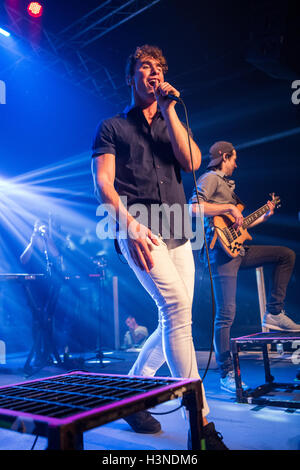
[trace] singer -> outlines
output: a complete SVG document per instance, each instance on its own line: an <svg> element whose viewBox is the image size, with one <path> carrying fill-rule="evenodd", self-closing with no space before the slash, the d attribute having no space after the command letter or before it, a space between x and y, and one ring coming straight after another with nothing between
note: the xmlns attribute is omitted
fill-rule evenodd
<svg viewBox="0 0 300 470"><path fill-rule="evenodd" d="M161 50L153 46L145 45L137 48L128 59L126 69L126 81L131 90L131 104L123 112L112 118L104 120L98 127L93 145L92 168L97 198L112 207L112 216L116 214L116 219L119 248L139 281L154 300L158 309L158 326L145 343L128 375L151 376L167 361L172 377L199 378L191 328L192 322L191 314L194 284L194 263L190 240L184 236L179 239L175 237L176 227L171 218L169 234L163 238L153 227L161 227L164 222L164 213L158 221L151 217L151 206L155 204L175 205L183 211L186 202L181 176L181 170L188 172L192 170L187 131L176 114L176 101L167 95L179 97L179 91L163 79L168 67ZM125 419L136 432L155 433L161 430L160 423L147 412L139 412ZM213 423L208 423L206 416L209 410L203 389L204 405L204 428L207 449L227 449L216 430ZM143 205L148 215L142 223L129 212L133 204ZM201 152L191 137L191 143L195 170L201 165ZM121 199L127 197L127 210Z"/></svg>

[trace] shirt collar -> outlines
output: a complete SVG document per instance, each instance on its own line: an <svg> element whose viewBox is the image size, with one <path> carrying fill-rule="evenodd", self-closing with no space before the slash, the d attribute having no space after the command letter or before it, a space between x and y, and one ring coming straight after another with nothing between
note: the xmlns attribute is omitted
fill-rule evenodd
<svg viewBox="0 0 300 470"><path fill-rule="evenodd" d="M223 171L219 170L215 170L215 173L223 179L231 189L235 189L235 182L234 180L229 178Z"/></svg>
<svg viewBox="0 0 300 470"><path fill-rule="evenodd" d="M128 114L134 111L137 107L135 105L131 104L129 105L127 105L123 111L123 114L126 115L126 118Z"/></svg>
<svg viewBox="0 0 300 470"><path fill-rule="evenodd" d="M129 104L131 105L127 105L123 111L123 113L127 119L128 114L129 115L142 115L142 112L140 107L135 105L136 104ZM154 117L157 118L157 117L161 117L162 119L162 115L160 109L158 108L156 113Z"/></svg>
<svg viewBox="0 0 300 470"><path fill-rule="evenodd" d="M216 169L218 170L214 170L215 173L222 178L227 178L224 172L220 170Z"/></svg>

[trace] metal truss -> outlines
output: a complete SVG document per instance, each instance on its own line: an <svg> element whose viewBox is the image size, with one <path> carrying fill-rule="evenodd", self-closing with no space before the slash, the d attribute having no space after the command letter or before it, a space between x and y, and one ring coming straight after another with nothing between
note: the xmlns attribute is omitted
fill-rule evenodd
<svg viewBox="0 0 300 470"><path fill-rule="evenodd" d="M159 2L161 0L105 0L95 8L55 35L43 28L39 31L40 39L38 44L30 43L26 33L28 24L36 28L37 24L25 14L10 6L6 6L6 10L11 22L10 27L24 45L26 44L28 52L18 57L18 61L34 57L39 59L41 64L41 70L49 69L59 73L64 78L70 80L77 86L81 86L89 92L114 104L117 98L119 104L125 100L124 93L125 84L123 78L120 80L119 76L105 65L88 55L84 49L90 44L98 40L103 36Z"/></svg>
<svg viewBox="0 0 300 470"><path fill-rule="evenodd" d="M78 48L82 49L93 42L99 39L109 32L161 1L159 0L105 0L107 1L102 1L100 5L78 20L70 25L59 33L59 38L60 40L64 39L75 44Z"/></svg>

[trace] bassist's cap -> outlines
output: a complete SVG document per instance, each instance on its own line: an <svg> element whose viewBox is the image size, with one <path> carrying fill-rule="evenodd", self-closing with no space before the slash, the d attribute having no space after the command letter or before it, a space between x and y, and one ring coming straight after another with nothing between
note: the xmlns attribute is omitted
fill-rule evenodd
<svg viewBox="0 0 300 470"><path fill-rule="evenodd" d="M217 166L222 161L222 157L224 153L228 154L232 154L232 152L234 149L232 143L224 141L218 141L211 146L209 150L210 155L209 156L210 160L208 165L207 168L209 168Z"/></svg>

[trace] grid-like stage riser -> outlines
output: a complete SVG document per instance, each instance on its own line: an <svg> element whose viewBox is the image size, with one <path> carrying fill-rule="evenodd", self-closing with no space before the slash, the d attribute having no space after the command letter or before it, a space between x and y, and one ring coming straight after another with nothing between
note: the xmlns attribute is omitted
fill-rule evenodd
<svg viewBox="0 0 300 470"><path fill-rule="evenodd" d="M183 398L183 402L189 411L189 415L193 449L201 449L202 417L203 401L201 383L200 379L156 378L133 377L75 371L70 373L21 383L8 386L0 387L0 426L21 432L48 437L48 449L83 449L83 433L94 428L139 411L148 409L175 398Z"/></svg>
<svg viewBox="0 0 300 470"><path fill-rule="evenodd" d="M0 408L8 409L38 415L58 418L62 418L103 406L134 396L140 393L145 393L160 387L165 386L172 382L156 380L150 381L133 378L132 379L110 378L88 375L70 375L68 376L59 376L54 379L34 381L0 389Z"/></svg>

